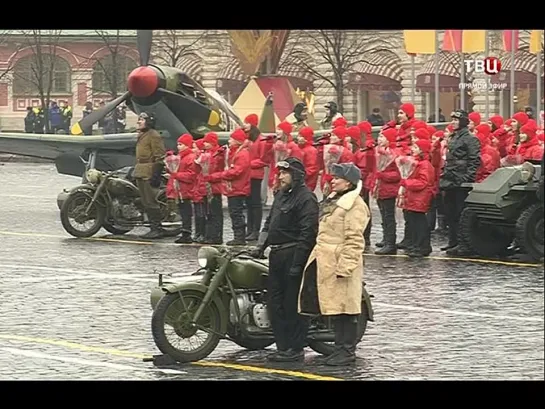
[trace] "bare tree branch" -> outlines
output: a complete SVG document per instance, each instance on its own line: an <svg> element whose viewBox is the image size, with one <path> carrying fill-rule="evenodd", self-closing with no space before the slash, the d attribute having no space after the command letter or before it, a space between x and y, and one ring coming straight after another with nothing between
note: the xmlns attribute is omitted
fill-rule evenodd
<svg viewBox="0 0 545 409"><path fill-rule="evenodd" d="M62 30L29 30L20 32L17 34L23 38L23 42L22 47L30 49L32 53L28 59L23 60L22 65L20 70L13 70L15 91L27 95L38 95L44 110L46 132L49 132L49 106L56 79L56 71L59 67L59 60L57 57L57 48Z"/></svg>
<svg viewBox="0 0 545 409"><path fill-rule="evenodd" d="M187 31L183 30L160 30L154 40L152 50L152 57L160 64L172 67L179 67L183 61L184 57L196 51L203 41L206 41L209 34L208 31L204 31L189 42L184 42L181 40L189 38Z"/></svg>
<svg viewBox="0 0 545 409"><path fill-rule="evenodd" d="M372 66L380 66L370 61L378 53L387 52L396 47L388 38L365 35L344 30L308 30L301 34L304 38L298 42L305 43L309 54L314 56L318 61L327 65L333 75L326 73L319 72L304 61L299 63L302 67L314 76L330 84L336 90L338 107L342 113L344 106L344 89L346 85L347 75L351 72L360 64Z"/></svg>
<svg viewBox="0 0 545 409"><path fill-rule="evenodd" d="M12 71L13 67L13 62L16 56L21 49L21 45L14 42L15 46L13 50L12 57L8 64L4 68L0 69L0 81L4 81L8 78L8 74ZM14 31L10 30L0 30L0 46L7 46L11 45L8 43L12 42Z"/></svg>
<svg viewBox="0 0 545 409"><path fill-rule="evenodd" d="M92 96L103 95L108 95L110 99L114 99L126 88L126 81L128 74L139 65L129 56L130 52L135 50L136 40L131 44L123 44L121 35L118 29L114 35L108 33L108 31L96 30L95 32L109 52L104 57L91 57L74 53L74 55L84 60L86 59L89 66L93 67L93 71L92 84L90 88Z"/></svg>

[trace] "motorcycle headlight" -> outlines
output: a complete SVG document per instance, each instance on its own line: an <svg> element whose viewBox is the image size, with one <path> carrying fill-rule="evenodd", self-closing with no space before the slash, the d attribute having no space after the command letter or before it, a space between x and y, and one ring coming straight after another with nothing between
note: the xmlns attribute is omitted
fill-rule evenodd
<svg viewBox="0 0 545 409"><path fill-rule="evenodd" d="M214 270L217 266L217 260L216 258L219 252L216 248L208 246L203 246L198 251L197 257L200 268L205 268L210 270Z"/></svg>
<svg viewBox="0 0 545 409"><path fill-rule="evenodd" d="M523 183L527 183L532 180L534 175L535 175L535 168L532 164L528 162L524 162L521 166L521 174L520 178Z"/></svg>
<svg viewBox="0 0 545 409"><path fill-rule="evenodd" d="M99 170L95 169L89 169L86 174L86 178L90 183L95 184L99 182L102 174Z"/></svg>

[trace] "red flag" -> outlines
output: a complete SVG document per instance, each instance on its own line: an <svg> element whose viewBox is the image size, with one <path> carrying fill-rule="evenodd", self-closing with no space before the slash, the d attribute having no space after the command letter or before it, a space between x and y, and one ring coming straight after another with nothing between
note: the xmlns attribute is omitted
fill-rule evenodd
<svg viewBox="0 0 545 409"><path fill-rule="evenodd" d="M513 51L513 50L517 51L519 47L519 30L503 30L503 47L504 51L509 52ZM514 44L513 41L513 31L514 33Z"/></svg>
<svg viewBox="0 0 545 409"><path fill-rule="evenodd" d="M463 30L445 30L443 42L443 51L458 52L462 52L462 46Z"/></svg>

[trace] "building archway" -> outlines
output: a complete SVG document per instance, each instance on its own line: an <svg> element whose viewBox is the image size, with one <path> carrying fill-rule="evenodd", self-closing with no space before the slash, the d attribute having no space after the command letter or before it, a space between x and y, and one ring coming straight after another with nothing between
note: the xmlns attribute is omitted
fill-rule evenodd
<svg viewBox="0 0 545 409"><path fill-rule="evenodd" d="M247 75L243 72L239 62L236 58L232 57L220 70L217 75L216 88L217 92L224 97L232 106L246 86L249 79Z"/></svg>
<svg viewBox="0 0 545 409"><path fill-rule="evenodd" d="M136 61L127 55L116 54L114 59L112 54L108 54L96 61L93 67L92 82L92 87L91 89L93 97L101 97L108 96L114 98L127 90L127 78L131 71L135 69L138 65Z"/></svg>
<svg viewBox="0 0 545 409"><path fill-rule="evenodd" d="M460 106L460 78L461 60L459 54L445 51L441 51L439 55L438 71L439 77L439 108L444 112L451 112ZM428 120L435 111L435 89L436 57L432 54L421 68L416 78L416 90L420 92L424 93L424 103L425 120ZM469 104L469 98L466 98L466 104ZM464 109L468 110L467 105ZM468 78L467 82L471 81Z"/></svg>
<svg viewBox="0 0 545 409"><path fill-rule="evenodd" d="M41 90L45 94L50 91L51 96L61 95L66 96L72 94L72 73L69 61L57 55L47 54L42 54L40 59L35 54L31 54L18 59L13 68L13 87L12 91L14 98L19 97L31 97L38 98ZM51 76L50 67L53 67L53 72Z"/></svg>
<svg viewBox="0 0 545 409"><path fill-rule="evenodd" d="M304 91L314 91L314 82L315 78L309 70L305 69L305 66L313 66L313 59L308 53L298 50L294 50L283 55L280 61L278 70L277 71L277 75L287 77L294 89Z"/></svg>
<svg viewBox="0 0 545 409"><path fill-rule="evenodd" d="M203 74L203 59L195 53L187 53L181 57L181 60L177 67L193 80L202 86Z"/></svg>
<svg viewBox="0 0 545 409"><path fill-rule="evenodd" d="M348 75L347 88L353 90L355 98L354 102L356 107L358 121L365 120L371 113L374 108L378 108L384 120L387 121L395 118L400 101L399 91L402 89L403 71L402 63L400 57L392 51L385 50L370 52L367 59L356 64Z"/></svg>
<svg viewBox="0 0 545 409"><path fill-rule="evenodd" d="M528 46L516 51L515 56L514 76L515 94L517 101L515 104L515 112L523 110L525 106L532 106L535 110L537 103L537 76L536 76L538 57L540 57L541 78L542 84L544 79L544 56L543 51L538 54L530 53ZM492 77L491 82L502 86L500 93L500 115L506 117L510 115L510 102L511 74L512 62L510 53L504 53L500 58L502 64L501 73ZM542 85L540 98L542 99L544 94L544 86Z"/></svg>

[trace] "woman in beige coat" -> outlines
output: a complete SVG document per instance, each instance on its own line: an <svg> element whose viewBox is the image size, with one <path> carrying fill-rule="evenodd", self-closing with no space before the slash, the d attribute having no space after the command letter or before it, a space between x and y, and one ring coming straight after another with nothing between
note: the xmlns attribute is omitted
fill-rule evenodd
<svg viewBox="0 0 545 409"><path fill-rule="evenodd" d="M370 219L370 210L359 194L362 188L360 170L353 163L333 164L332 173L334 177L332 183L333 193L321 203L319 229L316 244L307 262L304 272L299 297L299 313L305 315L318 315L333 316L335 325L335 352L327 358L326 365L345 365L355 361L355 352L357 340L357 323L361 308L363 285L363 252L365 248L363 233Z"/></svg>

